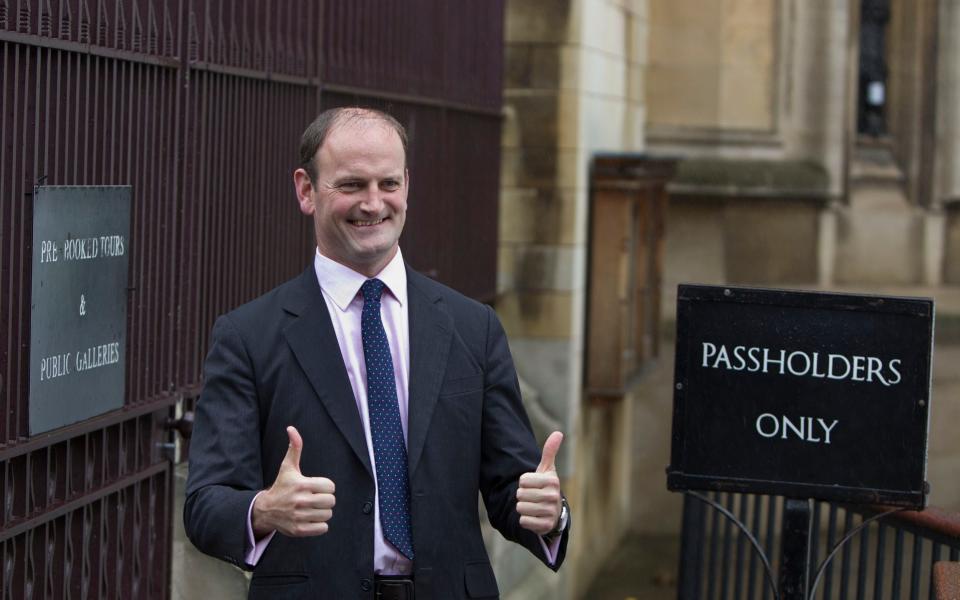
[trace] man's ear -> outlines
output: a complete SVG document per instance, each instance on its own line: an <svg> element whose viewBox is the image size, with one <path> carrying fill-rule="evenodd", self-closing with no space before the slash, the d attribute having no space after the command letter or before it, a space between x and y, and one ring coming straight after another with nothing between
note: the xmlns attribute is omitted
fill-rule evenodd
<svg viewBox="0 0 960 600"><path fill-rule="evenodd" d="M303 168L299 168L294 171L293 177L298 201L301 212L306 215L310 215L314 214L315 208L313 197L314 186L312 180Z"/></svg>
<svg viewBox="0 0 960 600"><path fill-rule="evenodd" d="M410 181L409 170L405 167L404 174L404 180L407 191L409 194Z"/></svg>

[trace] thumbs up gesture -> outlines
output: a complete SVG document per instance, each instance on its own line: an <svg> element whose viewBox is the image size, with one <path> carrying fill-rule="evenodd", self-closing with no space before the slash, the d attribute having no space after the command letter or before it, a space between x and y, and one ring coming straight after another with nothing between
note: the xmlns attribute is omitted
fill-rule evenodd
<svg viewBox="0 0 960 600"><path fill-rule="evenodd" d="M300 460L304 441L295 427L289 426L287 430L289 442L288 450L281 464L276 478L272 486L257 496L252 510L251 521L255 536L259 539L273 531L278 531L289 536L300 537L321 535L327 532L335 503L335 486L331 480L321 477L305 477L300 470Z"/></svg>
<svg viewBox="0 0 960 600"><path fill-rule="evenodd" d="M563 433L556 431L549 436L544 445L541 460L536 472L526 473L520 477L517 498L516 510L520 514L519 525L542 536L548 533L558 524L561 511L561 497L559 480L556 470L555 459L563 439Z"/></svg>

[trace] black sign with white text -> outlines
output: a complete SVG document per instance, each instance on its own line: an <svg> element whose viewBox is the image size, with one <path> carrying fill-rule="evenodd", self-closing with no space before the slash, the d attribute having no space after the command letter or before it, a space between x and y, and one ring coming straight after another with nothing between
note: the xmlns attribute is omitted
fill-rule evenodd
<svg viewBox="0 0 960 600"><path fill-rule="evenodd" d="M699 489L774 494L796 497L922 507L928 491L925 483L934 306L933 300L727 287L680 285L678 290L676 357L672 452L667 485L670 490Z"/></svg>
<svg viewBox="0 0 960 600"><path fill-rule="evenodd" d="M33 435L86 419L123 406L124 402L131 187L94 187L44 186L37 188L34 198L29 410L29 432Z"/></svg>

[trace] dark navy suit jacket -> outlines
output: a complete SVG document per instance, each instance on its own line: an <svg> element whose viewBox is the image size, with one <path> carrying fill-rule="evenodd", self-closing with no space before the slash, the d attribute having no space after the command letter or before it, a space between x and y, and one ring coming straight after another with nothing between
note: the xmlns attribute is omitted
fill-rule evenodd
<svg viewBox="0 0 960 600"><path fill-rule="evenodd" d="M288 446L286 426L295 425L305 442L300 467L305 476L325 476L336 484L336 504L327 535L294 539L277 533L254 569L249 598L372 599L374 481L359 414L328 312L312 263L301 276L219 318L214 327L192 439L184 518L187 535L201 551L244 567L247 513L254 494L273 483ZM545 562L539 536L520 527L515 498L520 474L535 470L541 456L521 401L517 378L504 331L492 310L408 268L410 352L408 447L416 593L418 600L498 597L497 586L481 536L477 495L482 495L490 522L507 538L521 544ZM554 570L563 562L568 534L564 532Z"/></svg>

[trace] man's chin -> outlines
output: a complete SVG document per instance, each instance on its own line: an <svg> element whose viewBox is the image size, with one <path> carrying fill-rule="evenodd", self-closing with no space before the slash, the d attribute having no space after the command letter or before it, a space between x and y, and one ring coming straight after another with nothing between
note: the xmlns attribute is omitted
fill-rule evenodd
<svg viewBox="0 0 960 600"><path fill-rule="evenodd" d="M355 247L352 257L355 263L369 267L384 267L395 255L398 245L394 243L383 246L369 247L371 246L363 246Z"/></svg>

